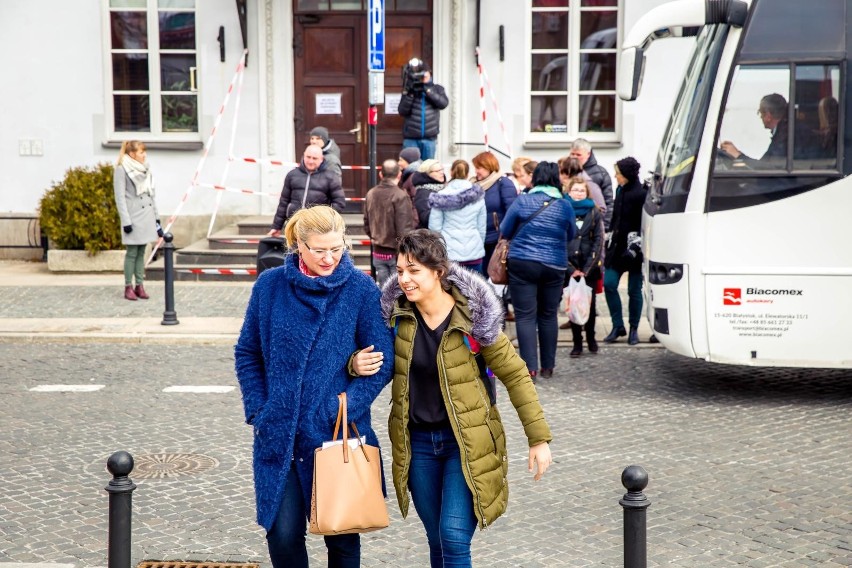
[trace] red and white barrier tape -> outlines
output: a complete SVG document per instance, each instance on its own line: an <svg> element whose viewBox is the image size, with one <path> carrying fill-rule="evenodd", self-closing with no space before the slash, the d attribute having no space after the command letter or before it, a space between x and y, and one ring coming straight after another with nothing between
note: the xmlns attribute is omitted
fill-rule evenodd
<svg viewBox="0 0 852 568"><path fill-rule="evenodd" d="M480 95L481 121L483 130L485 151L490 151L490 145L489 147L487 121L485 95L485 89L482 65L480 61L480 52L478 46L475 51L477 59L477 68L479 77L480 89L479 88Z"/></svg>
<svg viewBox="0 0 852 568"><path fill-rule="evenodd" d="M480 63L481 72L489 91L489 95L492 101L493 107L503 134L504 140L506 147L510 153L512 146L503 120L495 94L489 79L485 67Z"/></svg>
<svg viewBox="0 0 852 568"><path fill-rule="evenodd" d="M196 274L223 275L257 275L257 269L234 269L212 268L195 268L185 269L181 268L174 271L178 272Z"/></svg>
<svg viewBox="0 0 852 568"><path fill-rule="evenodd" d="M204 146L204 150L187 189L179 202L176 210L170 217L166 225L163 229L164 232L169 232L192 191L197 184L197 179L204 165L217 130L220 123L234 86L238 78L243 72L248 51L246 48L243 53L234 75L231 81L208 138ZM156 242L146 264L150 263L163 242L162 236Z"/></svg>
<svg viewBox="0 0 852 568"><path fill-rule="evenodd" d="M222 192L238 193L252 195L261 195L275 197L279 196L281 192L263 192L246 188L239 188L229 187L217 184L202 183L198 183L197 186ZM345 200L351 202L363 202L367 198L361 197L346 197Z"/></svg>
<svg viewBox="0 0 852 568"><path fill-rule="evenodd" d="M261 165L269 165L279 167L295 168L301 164L294 162L286 162L278 160L273 160L261 158L245 157L231 157L230 161L240 161L250 163L255 163ZM369 170L372 168L368 165L341 165L341 168L345 170ZM378 170L381 166L377 164L376 169Z"/></svg>

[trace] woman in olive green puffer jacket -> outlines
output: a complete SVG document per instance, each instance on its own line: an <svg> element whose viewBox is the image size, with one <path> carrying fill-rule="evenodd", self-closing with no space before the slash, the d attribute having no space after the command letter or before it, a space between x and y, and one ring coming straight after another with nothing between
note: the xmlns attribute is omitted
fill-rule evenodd
<svg viewBox="0 0 852 568"><path fill-rule="evenodd" d="M504 384L523 425L530 446L529 469L538 468L534 479L539 480L551 461L549 443L552 438L527 367L502 331L503 308L492 287L480 276L449 261L440 234L423 229L409 233L400 240L397 275L388 280L382 292L382 312L389 325L395 329L395 348L389 433L392 445L394 484L403 518L408 514L409 490L427 533L433 568L451 560L454 566L470 564L470 542L476 527L487 528L506 510L508 499L508 462L503 425L496 405L492 404L494 385L480 371L475 353L479 350L486 366Z"/></svg>

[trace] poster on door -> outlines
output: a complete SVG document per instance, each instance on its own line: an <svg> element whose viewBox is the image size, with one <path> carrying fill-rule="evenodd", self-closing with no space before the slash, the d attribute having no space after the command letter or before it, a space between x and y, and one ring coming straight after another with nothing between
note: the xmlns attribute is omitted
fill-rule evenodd
<svg viewBox="0 0 852 568"><path fill-rule="evenodd" d="M342 114L342 107L341 103L342 95L341 93L316 93L316 115L338 115Z"/></svg>

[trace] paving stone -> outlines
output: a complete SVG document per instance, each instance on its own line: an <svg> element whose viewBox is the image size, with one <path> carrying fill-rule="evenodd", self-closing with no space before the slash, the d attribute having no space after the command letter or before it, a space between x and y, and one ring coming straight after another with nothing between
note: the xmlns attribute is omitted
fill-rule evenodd
<svg viewBox="0 0 852 568"><path fill-rule="evenodd" d="M622 564L621 470L632 463L642 464L650 474L647 527L649 566L852 566L852 514L847 502L852 490L847 461L852 449L849 418L852 407L852 371L737 368L681 358L663 351L602 347L600 355L570 360L562 349L553 379L539 381L538 390L554 435L554 466L540 483L533 483L526 471L526 451L522 430L502 388L498 396L509 439L511 493L508 513L492 527L474 535L474 564L499 567L614 566ZM214 457L220 465L203 473L170 479L138 479L133 498L133 559L258 561L268 566L263 530L254 524L250 429L244 425L239 392L200 395L163 393L161 389L174 384L234 385L232 349L223 347L108 344L6 344L0 347L0 562L64 562L87 568L106 565L107 502L105 461L119 448L136 456L155 453L193 453ZM391 527L362 536L363 566L428 566L425 533L414 513L402 521L393 496L388 500ZM95 393L32 393L31 386L54 383L107 385ZM223 286L206 289L211 298L219 294L235 309L247 298L247 288ZM389 393L383 392L373 410L382 445L388 444L384 426ZM323 539L308 537L313 564L325 565ZM183 300L190 307L195 290Z"/></svg>

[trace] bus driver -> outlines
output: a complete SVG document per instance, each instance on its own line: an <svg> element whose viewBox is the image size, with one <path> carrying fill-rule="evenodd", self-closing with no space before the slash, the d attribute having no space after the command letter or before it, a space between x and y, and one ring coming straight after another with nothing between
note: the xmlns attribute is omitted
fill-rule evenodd
<svg viewBox="0 0 852 568"><path fill-rule="evenodd" d="M782 95L774 93L765 96L761 99L758 112L765 128L771 130L771 140L765 154L759 159L751 158L743 153L730 141L723 141L720 146L720 154L733 160L738 160L753 169L771 169L784 168L786 164L788 141L787 101Z"/></svg>

